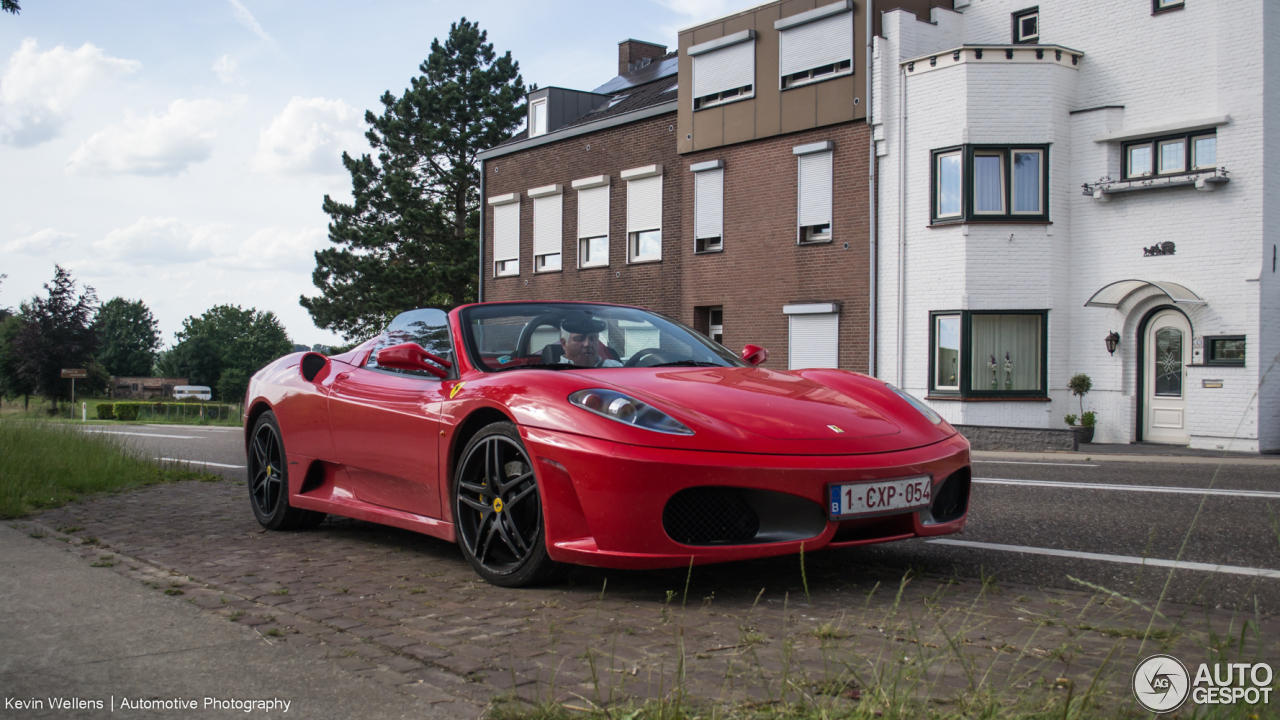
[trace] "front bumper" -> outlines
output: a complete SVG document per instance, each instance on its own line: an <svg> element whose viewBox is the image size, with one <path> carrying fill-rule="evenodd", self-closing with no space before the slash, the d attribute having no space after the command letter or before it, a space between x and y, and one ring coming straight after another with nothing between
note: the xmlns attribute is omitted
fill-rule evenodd
<svg viewBox="0 0 1280 720"><path fill-rule="evenodd" d="M534 462L543 502L548 551L553 560L575 564L626 569L663 568L739 560L906 539L959 532L967 519L969 444L960 434L936 444L899 452L863 455L821 456L771 455L674 450L626 445L583 436L522 426L521 433ZM797 528L742 544L683 544L672 539L664 527L664 512L673 496L690 488L736 488L755 498L768 498L772 492L790 496L781 505L813 505L821 516L816 522L811 515ZM927 510L856 520L832 521L826 517L827 488L832 482L868 482L924 474L932 476L934 498L947 478L964 476L964 505L957 517L939 523Z"/></svg>

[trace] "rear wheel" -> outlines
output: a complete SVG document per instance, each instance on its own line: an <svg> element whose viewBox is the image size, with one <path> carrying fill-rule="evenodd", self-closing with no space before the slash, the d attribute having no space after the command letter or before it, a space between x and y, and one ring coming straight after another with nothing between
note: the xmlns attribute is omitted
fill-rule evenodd
<svg viewBox="0 0 1280 720"><path fill-rule="evenodd" d="M454 482L454 514L459 542L466 558L476 572L489 583L505 587L529 586L549 581L562 569L562 565L551 560L546 550L543 517L538 488L531 461L515 425L509 422L498 422L485 427L472 438L463 451Z"/></svg>
<svg viewBox="0 0 1280 720"><path fill-rule="evenodd" d="M255 423L247 451L248 482L251 506L258 522L265 528L272 530L294 530L314 527L324 520L326 514L292 507L289 503L288 465L277 420L273 412L267 411L260 416Z"/></svg>

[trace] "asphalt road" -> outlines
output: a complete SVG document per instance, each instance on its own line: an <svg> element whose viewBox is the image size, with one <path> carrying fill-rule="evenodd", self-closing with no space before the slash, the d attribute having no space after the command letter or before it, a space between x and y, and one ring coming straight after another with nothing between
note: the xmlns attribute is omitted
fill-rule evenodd
<svg viewBox="0 0 1280 720"><path fill-rule="evenodd" d="M1163 458L1142 462L1046 457L1042 461L976 460L969 520L964 533L938 541L917 540L839 551L860 562L875 561L893 569L914 569L966 577L993 576L998 580L1083 590L1082 580L1149 603L1161 598L1177 602L1280 612L1280 465L1213 464L1197 457L1198 462L1178 462ZM119 436L155 458L190 461L209 471L240 479L245 476L242 434L235 428L196 428L176 426L119 426L92 431L132 433ZM1169 568L1172 561L1205 564Z"/></svg>

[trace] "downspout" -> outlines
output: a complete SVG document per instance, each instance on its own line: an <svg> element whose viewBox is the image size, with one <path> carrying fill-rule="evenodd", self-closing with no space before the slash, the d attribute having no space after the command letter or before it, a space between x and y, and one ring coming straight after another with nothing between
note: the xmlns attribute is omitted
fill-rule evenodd
<svg viewBox="0 0 1280 720"><path fill-rule="evenodd" d="M876 179L877 171L876 143L872 126L873 114L873 45L875 36L874 9L874 0L867 0L866 23L866 62L867 74L865 95L867 125L870 135L868 173L869 223L869 248L870 264L869 283L870 305L869 316L868 374L875 378L877 367L877 317L878 313L877 242L877 212L878 200Z"/></svg>
<svg viewBox="0 0 1280 720"><path fill-rule="evenodd" d="M485 232L486 203L485 198L485 159L480 159L480 183L479 187L480 201L478 256L479 256L478 267L477 302L483 302L484 298L483 282L485 277L485 267L484 254Z"/></svg>
<svg viewBox="0 0 1280 720"><path fill-rule="evenodd" d="M905 291L906 267L906 173L907 169L906 154L906 142L907 96L906 91L907 75L906 68L900 64L898 153L899 175L898 280L898 295L897 384L905 390L905 310L906 296Z"/></svg>

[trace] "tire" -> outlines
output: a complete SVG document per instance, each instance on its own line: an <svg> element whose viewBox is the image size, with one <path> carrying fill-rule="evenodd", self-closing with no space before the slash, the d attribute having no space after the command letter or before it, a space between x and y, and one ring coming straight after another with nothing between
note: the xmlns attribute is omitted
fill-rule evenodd
<svg viewBox="0 0 1280 720"><path fill-rule="evenodd" d="M497 422L482 428L465 446L452 483L453 508L458 540L464 555L477 574L488 583L503 587L524 587L547 583L560 574L564 566L550 559L546 548L543 515L539 492L530 457L521 440L516 426L509 422Z"/></svg>
<svg viewBox="0 0 1280 720"><path fill-rule="evenodd" d="M267 411L258 418L253 427L247 449L247 476L251 508L260 525L269 530L300 530L314 527L324 521L325 513L294 508L289 504L288 466L278 422L273 412Z"/></svg>

